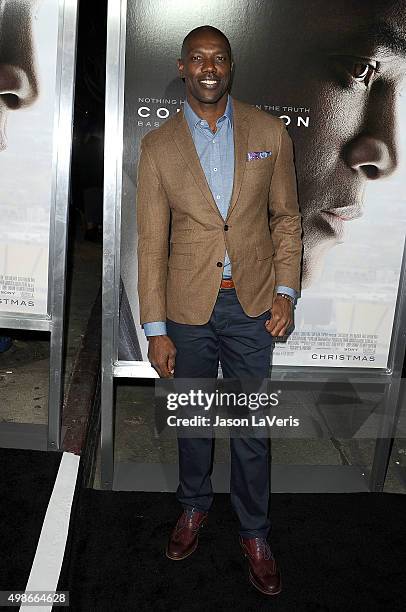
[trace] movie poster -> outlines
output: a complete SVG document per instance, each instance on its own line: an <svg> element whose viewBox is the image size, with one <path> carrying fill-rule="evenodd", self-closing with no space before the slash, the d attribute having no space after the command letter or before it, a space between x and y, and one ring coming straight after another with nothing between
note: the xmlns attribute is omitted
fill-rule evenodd
<svg viewBox="0 0 406 612"><path fill-rule="evenodd" d="M13 313L18 317L27 313L39 315L47 315L49 241L52 200L54 107L55 101L59 0L0 0L0 313Z"/></svg>
<svg viewBox="0 0 406 612"><path fill-rule="evenodd" d="M295 312L295 329L286 342L276 342L273 358L274 365L387 368L405 237L406 221L406 99L404 92L406 69L405 43L406 19L399 0L378 0L358 4L347 0L282 0L205 2L203 6L163 0L149 1L128 0L127 15L124 120L123 192L121 214L121 274L122 282L119 359L146 359L146 342L138 317L135 204L136 172L141 138L183 107L184 89L175 67L183 38L194 27L207 24L220 28L229 37L236 67L231 95L283 119L294 143L299 200L303 220L304 246L302 290Z"/></svg>

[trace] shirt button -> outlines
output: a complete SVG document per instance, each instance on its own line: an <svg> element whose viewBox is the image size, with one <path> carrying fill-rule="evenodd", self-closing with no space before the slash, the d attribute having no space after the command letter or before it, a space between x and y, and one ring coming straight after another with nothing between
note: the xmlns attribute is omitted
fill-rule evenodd
<svg viewBox="0 0 406 612"><path fill-rule="evenodd" d="M223 265L221 262L217 262L217 267L221 268Z"/></svg>
<svg viewBox="0 0 406 612"><path fill-rule="evenodd" d="M214 171L217 171L217 168L213 168Z"/></svg>
<svg viewBox="0 0 406 612"><path fill-rule="evenodd" d="M221 197L222 196L218 195L216 196L217 200L221 199Z"/></svg>
<svg viewBox="0 0 406 612"><path fill-rule="evenodd" d="M229 228L227 224L224 226L224 231L228 231Z"/></svg>
<svg viewBox="0 0 406 612"><path fill-rule="evenodd" d="M212 141L214 145L216 142L216 140L215 140Z"/></svg>

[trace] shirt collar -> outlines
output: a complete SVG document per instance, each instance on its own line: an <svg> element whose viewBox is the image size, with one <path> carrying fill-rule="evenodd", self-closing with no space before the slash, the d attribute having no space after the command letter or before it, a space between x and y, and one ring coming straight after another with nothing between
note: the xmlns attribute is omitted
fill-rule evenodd
<svg viewBox="0 0 406 612"><path fill-rule="evenodd" d="M191 131L193 131L196 126L202 119L195 113L186 99L185 98L184 105L184 114L188 124ZM233 110L232 99L230 95L228 95L227 104L225 110L224 115L217 120L217 123L221 122L224 119L228 119L231 127L233 124Z"/></svg>

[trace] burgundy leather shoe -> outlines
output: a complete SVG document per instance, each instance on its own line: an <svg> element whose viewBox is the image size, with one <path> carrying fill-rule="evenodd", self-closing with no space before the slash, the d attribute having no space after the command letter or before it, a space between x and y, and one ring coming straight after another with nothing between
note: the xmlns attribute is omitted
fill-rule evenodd
<svg viewBox="0 0 406 612"><path fill-rule="evenodd" d="M182 560L191 554L196 550L198 543L198 537L200 529L204 526L207 521L208 512L199 512L196 508L192 508L183 511L178 520L176 525L171 534L166 550L166 556L173 560Z"/></svg>
<svg viewBox="0 0 406 612"><path fill-rule="evenodd" d="M249 579L253 586L264 594L269 595L276 595L280 593L282 589L281 578L280 573L277 566L268 543L264 538L244 538L240 536L240 544L249 563Z"/></svg>

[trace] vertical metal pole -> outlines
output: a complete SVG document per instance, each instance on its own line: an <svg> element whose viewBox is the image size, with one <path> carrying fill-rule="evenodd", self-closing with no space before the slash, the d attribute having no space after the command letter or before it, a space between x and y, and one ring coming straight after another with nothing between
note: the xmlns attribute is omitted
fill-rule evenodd
<svg viewBox="0 0 406 612"><path fill-rule="evenodd" d="M124 85L126 1L109 0L108 6L106 67L105 143L104 164L104 206L103 229L103 268L102 291L102 339L101 414L101 487L107 489L112 489L114 474L114 387L113 364L116 359L116 338L118 326L118 303L120 268L120 218L123 133L122 129Z"/></svg>
<svg viewBox="0 0 406 612"><path fill-rule="evenodd" d="M51 321L49 389L48 420L48 449L59 450L61 441L61 414L63 387L64 314L68 213L73 117L73 105L76 56L77 0L64 0L60 4L58 51L59 55L57 81L59 88L59 106L57 114L57 134L53 145L57 147L55 205L52 222L53 242L50 264L52 268L51 302L50 306L52 321Z"/></svg>
<svg viewBox="0 0 406 612"><path fill-rule="evenodd" d="M112 367L106 369L102 364L101 391L101 487L104 489L112 489L114 476L114 381Z"/></svg>
<svg viewBox="0 0 406 612"><path fill-rule="evenodd" d="M384 409L378 434L375 445L375 449L369 484L370 490L376 492L382 492L383 490L389 463L394 437L396 433L397 418L400 393L400 378L393 379L393 376L391 382L389 383L385 392Z"/></svg>

